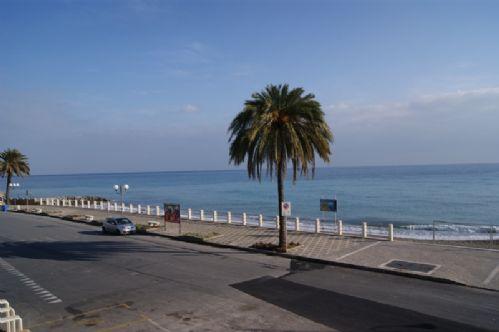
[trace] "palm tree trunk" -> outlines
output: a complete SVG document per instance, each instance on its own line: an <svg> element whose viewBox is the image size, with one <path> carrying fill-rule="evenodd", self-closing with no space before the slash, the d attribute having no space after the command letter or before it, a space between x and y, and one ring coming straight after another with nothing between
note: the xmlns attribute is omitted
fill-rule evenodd
<svg viewBox="0 0 499 332"><path fill-rule="evenodd" d="M12 175L10 174L7 175L6 187L5 200L7 205L11 204L10 203L10 185L12 177Z"/></svg>
<svg viewBox="0 0 499 332"><path fill-rule="evenodd" d="M282 253L287 251L287 231L286 227L287 227L285 218L282 214L282 203L284 200L284 190L283 175L284 171L281 162L278 162L277 169L277 178L278 194L279 208L278 206L279 214L279 249Z"/></svg>

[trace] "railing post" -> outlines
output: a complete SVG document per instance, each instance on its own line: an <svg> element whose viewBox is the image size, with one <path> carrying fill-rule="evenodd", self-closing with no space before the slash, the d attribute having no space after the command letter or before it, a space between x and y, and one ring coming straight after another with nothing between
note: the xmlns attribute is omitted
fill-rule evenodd
<svg viewBox="0 0 499 332"><path fill-rule="evenodd" d="M258 218L259 222L259 227L263 227L263 215L261 214L259 214L259 220Z"/></svg>
<svg viewBox="0 0 499 332"><path fill-rule="evenodd" d="M85 202L82 198L81 201L81 205L84 209Z"/></svg>
<svg viewBox="0 0 499 332"><path fill-rule="evenodd" d="M188 220L192 220L192 209L190 208L188 208Z"/></svg>
<svg viewBox="0 0 499 332"><path fill-rule="evenodd" d="M140 203L137 207L137 214L141 214L141 206Z"/></svg>
<svg viewBox="0 0 499 332"><path fill-rule="evenodd" d="M150 215L151 213L150 205L147 205L146 210L147 215Z"/></svg>
<svg viewBox="0 0 499 332"><path fill-rule="evenodd" d="M337 223L338 231L338 235L341 236L343 235L343 227L342 220L338 220Z"/></svg>
<svg viewBox="0 0 499 332"><path fill-rule="evenodd" d="M87 201L87 208L90 209L91 207L91 202L89 201Z"/></svg>
<svg viewBox="0 0 499 332"><path fill-rule="evenodd" d="M158 206L156 206L156 216L160 216L160 207Z"/></svg>
<svg viewBox="0 0 499 332"><path fill-rule="evenodd" d="M59 197L56 201L56 205L59 206L60 206L60 201Z"/></svg>
<svg viewBox="0 0 499 332"><path fill-rule="evenodd" d="M217 215L217 211L214 210L213 213L213 222L216 222L218 220Z"/></svg>
<svg viewBox="0 0 499 332"><path fill-rule="evenodd" d="M363 238L367 238L367 222L363 222L362 225L362 236Z"/></svg>
<svg viewBox="0 0 499 332"><path fill-rule="evenodd" d="M201 209L200 212L200 220L203 221L204 221L204 210Z"/></svg>
<svg viewBox="0 0 499 332"><path fill-rule="evenodd" d="M300 221L299 217L296 217L295 220L295 231L300 231Z"/></svg>
<svg viewBox="0 0 499 332"><path fill-rule="evenodd" d="M321 226L320 219L318 218L316 219L315 228L315 233L320 233L321 231Z"/></svg>
<svg viewBox="0 0 499 332"><path fill-rule="evenodd" d="M247 214L244 212L243 211L242 218L242 223L244 226L247 225Z"/></svg>
<svg viewBox="0 0 499 332"><path fill-rule="evenodd" d="M227 214L227 223L230 224L232 223L232 215L230 211L228 211Z"/></svg>
<svg viewBox="0 0 499 332"><path fill-rule="evenodd" d="M388 237L389 241L393 241L394 240L393 225L394 224L389 224L388 235Z"/></svg>
<svg viewBox="0 0 499 332"><path fill-rule="evenodd" d="M280 228L279 215L276 216L275 224L275 228L278 229Z"/></svg>
<svg viewBox="0 0 499 332"><path fill-rule="evenodd" d="M133 205L131 202L129 205L129 213L132 213L133 211Z"/></svg>
<svg viewBox="0 0 499 332"><path fill-rule="evenodd" d="M75 199L74 202L74 206L77 207L78 207L78 200Z"/></svg>

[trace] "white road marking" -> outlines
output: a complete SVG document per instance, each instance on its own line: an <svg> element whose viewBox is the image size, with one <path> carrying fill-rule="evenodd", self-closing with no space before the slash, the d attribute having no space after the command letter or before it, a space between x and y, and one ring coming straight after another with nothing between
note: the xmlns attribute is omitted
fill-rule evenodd
<svg viewBox="0 0 499 332"><path fill-rule="evenodd" d="M28 287L37 295L44 300L50 304L59 303L63 301L45 289L37 284L36 282L19 271L13 266L6 261L0 258L0 266L7 272L19 278L19 279L24 285Z"/></svg>
<svg viewBox="0 0 499 332"><path fill-rule="evenodd" d="M156 322L149 318L146 320L151 324L158 328L159 330L167 332L169 332L171 331L163 327Z"/></svg>
<svg viewBox="0 0 499 332"><path fill-rule="evenodd" d="M373 243L372 243L368 245L353 251L337 258L336 260L340 260L364 250L372 247L379 244L382 241L378 241Z"/></svg>
<svg viewBox="0 0 499 332"><path fill-rule="evenodd" d="M495 268L483 282L484 285L486 285L490 283L499 272L499 265L495 267Z"/></svg>

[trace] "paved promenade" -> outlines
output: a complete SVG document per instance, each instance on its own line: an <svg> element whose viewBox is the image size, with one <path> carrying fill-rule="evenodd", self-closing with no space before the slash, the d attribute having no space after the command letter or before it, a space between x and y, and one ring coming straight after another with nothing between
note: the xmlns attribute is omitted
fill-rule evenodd
<svg viewBox="0 0 499 332"><path fill-rule="evenodd" d="M288 251L289 254L328 261L343 263L372 268L378 268L425 276L431 276L450 280L472 286L499 290L499 250L468 248L455 246L439 245L401 240L389 241L372 238L365 239L358 237L328 235L289 231L288 242L296 242L300 245ZM247 248L258 242L270 243L277 243L278 237L277 230L273 229L221 223L182 220L182 234L188 233L203 237L205 242ZM49 206L42 206L43 211L61 211L65 214L78 214L93 215L96 220L102 220L106 217L117 213L98 210ZM162 227L153 231L159 235L179 236L179 229L177 224L167 224L166 229ZM145 224L150 220L155 220L155 216L131 214L124 213L136 223Z"/></svg>

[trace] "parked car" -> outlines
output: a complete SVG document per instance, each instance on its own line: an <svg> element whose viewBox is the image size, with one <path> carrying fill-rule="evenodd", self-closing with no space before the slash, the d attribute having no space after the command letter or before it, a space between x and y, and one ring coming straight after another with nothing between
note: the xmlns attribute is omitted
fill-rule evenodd
<svg viewBox="0 0 499 332"><path fill-rule="evenodd" d="M111 217L106 219L102 226L102 232L105 233L126 234L132 234L136 233L136 227L134 223L129 219L125 217Z"/></svg>

